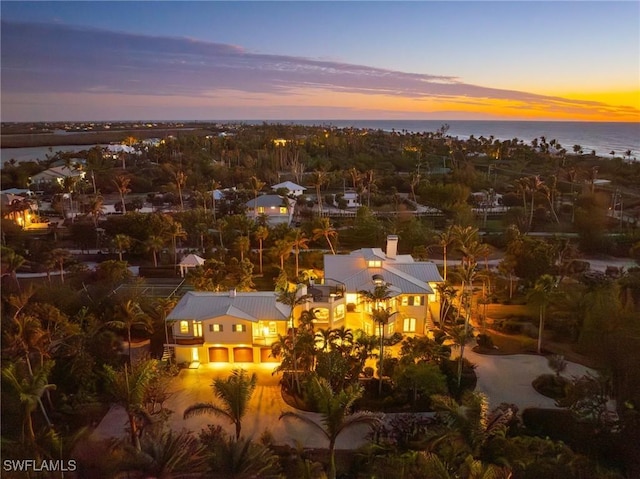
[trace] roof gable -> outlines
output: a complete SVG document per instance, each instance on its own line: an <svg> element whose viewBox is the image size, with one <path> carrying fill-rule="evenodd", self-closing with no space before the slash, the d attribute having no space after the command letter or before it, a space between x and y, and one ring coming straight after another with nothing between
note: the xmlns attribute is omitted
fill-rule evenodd
<svg viewBox="0 0 640 479"><path fill-rule="evenodd" d="M167 317L167 321L184 320L197 320L201 321L224 316L230 316L254 322L265 319L272 320L288 320L290 308L282 303L277 302L276 294L272 292L220 293L207 292L187 292Z"/></svg>

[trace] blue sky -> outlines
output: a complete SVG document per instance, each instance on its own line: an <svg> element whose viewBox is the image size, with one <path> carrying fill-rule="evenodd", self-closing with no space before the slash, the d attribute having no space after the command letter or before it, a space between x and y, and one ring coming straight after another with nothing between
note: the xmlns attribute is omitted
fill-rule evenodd
<svg viewBox="0 0 640 479"><path fill-rule="evenodd" d="M640 5L637 1L605 2L165 2L1 2L2 19L2 120L15 120L165 118L223 119L368 118L462 118L640 120Z"/></svg>

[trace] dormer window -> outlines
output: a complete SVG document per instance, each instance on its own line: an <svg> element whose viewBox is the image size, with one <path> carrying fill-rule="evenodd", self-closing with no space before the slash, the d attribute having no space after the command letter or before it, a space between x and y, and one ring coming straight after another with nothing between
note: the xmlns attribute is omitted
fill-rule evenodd
<svg viewBox="0 0 640 479"><path fill-rule="evenodd" d="M367 266L370 268L378 268L382 267L382 261L380 260L368 260L367 262Z"/></svg>

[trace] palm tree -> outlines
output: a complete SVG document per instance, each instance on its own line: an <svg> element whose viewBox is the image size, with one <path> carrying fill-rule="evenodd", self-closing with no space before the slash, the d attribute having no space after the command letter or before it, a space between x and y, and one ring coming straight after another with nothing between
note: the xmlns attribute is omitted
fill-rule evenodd
<svg viewBox="0 0 640 479"><path fill-rule="evenodd" d="M329 468L327 474L328 479L335 479L336 475L335 454L335 446L337 438L345 431L359 425L364 425L372 427L379 423L380 419L368 412L351 413L351 409L355 401L361 397L362 391L360 386L350 385L338 392L333 391L328 381L324 378L315 378L311 385L311 394L317 404L321 419L319 423L304 415L291 411L284 412L280 415L280 419L287 418L293 418L310 426L329 440Z"/></svg>
<svg viewBox="0 0 640 479"><path fill-rule="evenodd" d="M130 236L123 234L116 234L113 239L113 243L118 253L119 257L119 261L123 261L123 252L131 247L132 242L132 238Z"/></svg>
<svg viewBox="0 0 640 479"><path fill-rule="evenodd" d="M9 275L16 285L19 292L21 288L18 280L16 272L24 263L26 261L24 257L20 255L13 250L7 247L2 246L0 254L1 260L6 269L5 274Z"/></svg>
<svg viewBox="0 0 640 479"><path fill-rule="evenodd" d="M323 210L323 202L321 194L321 189L323 185L327 182L327 173L320 169L314 171L312 175L312 182L316 189L316 193L318 204L319 212L319 216L322 216Z"/></svg>
<svg viewBox="0 0 640 479"><path fill-rule="evenodd" d="M443 231L438 235L438 243L442 248L442 260L444 264L443 278L446 282L447 279L447 247L451 246L455 241L455 236L453 232L453 226L450 225Z"/></svg>
<svg viewBox="0 0 640 479"><path fill-rule="evenodd" d="M470 226L453 225L451 228L451 234L458 250L464 255L461 261L461 265L470 260L470 256L469 251L474 243L478 243L478 230L476 227Z"/></svg>
<svg viewBox="0 0 640 479"><path fill-rule="evenodd" d="M318 221L318 226L313 229L313 240L316 240L321 237L324 237L330 247L332 254L336 254L334 247L331 240L332 238L336 238L338 234L331 224L329 218L320 218Z"/></svg>
<svg viewBox="0 0 640 479"><path fill-rule="evenodd" d="M157 257L157 253L161 251L164 245L164 239L159 236L153 235L148 237L144 244L147 251L151 251L153 255L154 267L158 267Z"/></svg>
<svg viewBox="0 0 640 479"><path fill-rule="evenodd" d="M258 226L254 233L254 237L258 240L259 246L259 256L260 274L263 275L263 243L267 238L269 234L269 229L265 226Z"/></svg>
<svg viewBox="0 0 640 479"><path fill-rule="evenodd" d="M177 188L181 207L181 211L184 211L184 207L183 194L182 195L183 188L186 184L187 177L182 170L174 172L174 178Z"/></svg>
<svg viewBox="0 0 640 479"><path fill-rule="evenodd" d="M379 376L379 394L381 395L382 391L383 377L384 349L384 329L390 319L397 312L392 312L391 308L386 306L392 297L389 283L383 283L375 286L373 291L363 290L359 291L360 296L366 301L371 304L371 311L370 316L374 323L378 325L380 338Z"/></svg>
<svg viewBox="0 0 640 479"><path fill-rule="evenodd" d="M169 217L171 221L168 223L167 234L171 237L172 243L172 247L174 255L174 265L177 265L177 238L182 238L183 239L187 237L187 232L183 229L182 224L176 221Z"/></svg>
<svg viewBox="0 0 640 479"><path fill-rule="evenodd" d="M138 303L132 300L127 300L126 303L117 305L115 315L116 319L106 322L104 326L126 330L128 343L129 362L131 362L131 350L132 344L131 330L134 328L138 328L142 329L146 332L152 332L152 328L150 320L147 314L145 314Z"/></svg>
<svg viewBox="0 0 640 479"><path fill-rule="evenodd" d="M98 222L99 218L104 214L103 210L104 202L104 198L100 195L94 195L89 204L88 213L92 218L94 225L97 230Z"/></svg>
<svg viewBox="0 0 640 479"><path fill-rule="evenodd" d="M553 297L556 286L556 281L553 276L546 274L539 277L535 284L533 289L530 293L528 299L539 305L539 327L537 349L537 353L541 355L542 345L542 338L547 307Z"/></svg>
<svg viewBox="0 0 640 479"><path fill-rule="evenodd" d="M123 371L117 371L109 366L105 366L105 374L107 387L113 397L114 401L125 409L129 422L129 432L132 445L137 451L141 451L140 434L140 428L139 423L141 419L149 423L149 417L144 408L144 402L151 383L158 373L157 360L146 360L129 365L125 363Z"/></svg>
<svg viewBox="0 0 640 479"><path fill-rule="evenodd" d="M35 444L35 435L32 416L38 405L40 405L50 427L51 425L49 419L46 415L41 399L45 392L56 388L56 385L48 383L48 377L53 367L53 362L49 361L44 363L42 367L37 368L32 374L23 374L19 371L17 363L11 362L7 365L3 366L1 374L2 378L9 387L18 397L20 402L22 417L22 425L21 440L23 444L28 445L31 449Z"/></svg>
<svg viewBox="0 0 640 479"><path fill-rule="evenodd" d="M240 253L241 261L244 261L244 257L246 253L250 250L250 240L248 236L241 235L237 237L234 243L235 249Z"/></svg>
<svg viewBox="0 0 640 479"><path fill-rule="evenodd" d="M257 204L257 200L258 194L262 189L266 183L262 181L255 176L250 177L250 187L254 194L254 219L257 219L258 213Z"/></svg>
<svg viewBox="0 0 640 479"><path fill-rule="evenodd" d="M286 239L281 239L276 241L273 248L274 253L280 258L280 267L284 272L284 263L285 259L289 257L292 252L293 248L293 244L290 240Z"/></svg>
<svg viewBox="0 0 640 479"><path fill-rule="evenodd" d="M66 249L60 248L56 248L50 252L50 256L53 262L58 265L60 273L62 283L64 283L64 263L72 256Z"/></svg>
<svg viewBox="0 0 640 479"><path fill-rule="evenodd" d="M246 370L240 369L234 369L229 377L225 380L219 378L214 380L212 386L215 396L222 402L222 406L217 406L211 403L198 403L188 407L184 412L183 416L184 420L197 415L208 414L213 414L225 417L235 424L235 434L236 442L240 437L242 419L247 411L249 402L257 384L257 377L254 372L249 377Z"/></svg>
<svg viewBox="0 0 640 479"><path fill-rule="evenodd" d="M126 194L130 192L129 186L131 181L130 177L126 175L117 175L113 181L120 195L122 207L122 213L126 215L126 211L125 198Z"/></svg>
<svg viewBox="0 0 640 479"><path fill-rule="evenodd" d="M293 249L295 257L295 274L297 278L299 274L299 258L300 250L303 249L303 250L308 249L308 245L309 239L301 229L295 228L292 233L291 238L291 242Z"/></svg>

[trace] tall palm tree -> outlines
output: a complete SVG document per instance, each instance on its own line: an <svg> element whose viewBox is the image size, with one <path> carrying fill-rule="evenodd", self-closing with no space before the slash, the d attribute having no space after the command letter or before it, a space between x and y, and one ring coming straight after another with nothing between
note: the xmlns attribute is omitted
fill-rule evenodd
<svg viewBox="0 0 640 479"><path fill-rule="evenodd" d="M382 393L384 353L384 327L388 324L391 317L395 314L388 305L389 301L392 297L392 292L388 283L383 283L374 287L373 291L365 290L359 291L359 295L367 302L371 304L371 311L370 316L374 323L378 325L379 331L380 348L379 369L379 394Z"/></svg>
<svg viewBox="0 0 640 479"><path fill-rule="evenodd" d="M248 236L241 235L237 237L234 243L235 249L240 253L240 257L241 261L244 261L244 257L246 253L250 250L250 240Z"/></svg>
<svg viewBox="0 0 640 479"><path fill-rule="evenodd" d="M22 425L21 440L23 444L28 445L31 449L35 444L35 435L32 416L39 404L42 408L43 414L45 411L41 399L44 393L49 390L57 388L54 384L48 383L48 378L54 363L48 360L43 366L38 368L31 374L22 374L19 370L17 363L11 362L3 366L1 373L3 379L5 383L18 397L20 402L22 418ZM45 418L50 426L51 424L45 412Z"/></svg>
<svg viewBox="0 0 640 479"><path fill-rule="evenodd" d="M131 191L129 187L132 178L127 175L117 175L113 181L120 195L122 208L122 213L126 215L125 195Z"/></svg>
<svg viewBox="0 0 640 479"><path fill-rule="evenodd" d="M250 177L250 187L254 194L254 219L257 219L258 213L257 204L257 200L258 194L266 184L266 183L262 181L255 176Z"/></svg>
<svg viewBox="0 0 640 479"><path fill-rule="evenodd" d="M88 213L91 217L94 224L94 228L97 229L98 223L99 218L104 214L103 210L104 202L104 198L100 195L94 195L89 203Z"/></svg>
<svg viewBox="0 0 640 479"><path fill-rule="evenodd" d="M274 253L279 257L280 261L280 267L284 272L284 263L285 259L289 257L293 250L293 244L291 240L285 238L276 241L273 248Z"/></svg>
<svg viewBox="0 0 640 479"><path fill-rule="evenodd" d="M265 226L258 226L255 231L254 234L255 239L257 239L259 244L258 253L259 251L259 258L260 274L263 274L263 243L267 238L269 234L269 229Z"/></svg>
<svg viewBox="0 0 640 479"><path fill-rule="evenodd" d="M323 218L318 219L318 226L313 229L313 239L316 240L324 236L328 244L333 255L337 254L336 253L333 245L331 239L336 238L338 234L331 224L329 218Z"/></svg>
<svg viewBox="0 0 640 479"><path fill-rule="evenodd" d="M542 339L544 327L544 323L546 318L546 310L553 297L556 286L556 281L553 276L546 274L541 276L535 283L533 290L529 294L528 299L537 304L539 308L539 327L537 347L538 354L541 354L542 348Z"/></svg>
<svg viewBox="0 0 640 479"><path fill-rule="evenodd" d="M241 430L242 420L248 409L248 404L257 384L257 376L253 372L250 377L245 369L234 369L229 377L225 380L218 378L214 380L212 386L215 395L222 403L221 407L210 403L198 403L188 407L184 412L183 416L184 420L194 416L205 414L213 414L225 417L231 421L235 426L235 438L239 441Z"/></svg>
<svg viewBox="0 0 640 479"><path fill-rule="evenodd" d="M321 194L321 189L324 184L327 183L328 177L327 179L327 174L324 170L318 169L313 172L312 176L312 180L314 187L315 185L317 199L318 203L319 212L319 216L322 216L323 210L323 200Z"/></svg>
<svg viewBox="0 0 640 479"><path fill-rule="evenodd" d="M131 343L132 341L131 332L133 328L141 329L148 333L152 332L152 327L149 316L144 312L138 303L132 300L127 300L125 303L117 305L115 313L115 319L105 323L105 326L118 329L126 330L128 343L129 362L131 362Z"/></svg>
<svg viewBox="0 0 640 479"><path fill-rule="evenodd" d="M280 415L280 419L287 418L292 418L308 425L323 435L329 442L329 465L327 475L328 479L336 479L335 448L337 438L345 431L359 425L364 425L372 427L379 423L380 419L368 412L351 413L351 409L355 401L361 397L362 391L360 386L350 385L338 392L333 391L328 381L324 378L315 378L312 383L311 393L318 407L321 418L319 423L304 415L291 411L284 412Z"/></svg>
<svg viewBox="0 0 640 479"><path fill-rule="evenodd" d="M446 282L447 278L447 248L452 245L455 241L455 236L453 232L453 226L449 225L446 229L439 234L437 238L439 246L442 246L442 261L444 265L443 268L443 278Z"/></svg>
<svg viewBox="0 0 640 479"><path fill-rule="evenodd" d="M129 423L129 432L131 443L137 451L141 451L139 420L149 421L149 417L144 408L144 402L153 379L158 375L158 366L156 360L146 360L129 365L125 364L123 370L117 371L109 366L105 366L106 385L115 402L124 408L127 414Z"/></svg>
<svg viewBox="0 0 640 479"><path fill-rule="evenodd" d="M123 252L131 247L132 242L132 238L130 236L123 234L116 234L113 239L113 243L118 253L119 257L119 261L123 261Z"/></svg>
<svg viewBox="0 0 640 479"><path fill-rule="evenodd" d="M52 260L59 268L61 280L62 284L65 280L64 275L64 265L67 260L71 258L71 254L66 249L60 248L56 248L50 252L50 256Z"/></svg>
<svg viewBox="0 0 640 479"><path fill-rule="evenodd" d="M164 239L160 236L152 235L147 238L144 244L147 251L151 251L153 255L154 267L158 267L157 253L161 251L164 245Z"/></svg>
<svg viewBox="0 0 640 479"><path fill-rule="evenodd" d="M292 233L291 238L291 243L293 248L295 259L295 274L297 278L299 275L299 255L301 249L305 250L309 248L308 247L309 238L307 238L304 232L299 228L295 228Z"/></svg>
<svg viewBox="0 0 640 479"><path fill-rule="evenodd" d="M184 211L183 189L186 184L187 176L182 170L174 172L174 181L175 181L178 192L181 207L181 211Z"/></svg>
<svg viewBox="0 0 640 479"><path fill-rule="evenodd" d="M10 248L2 246L0 253L1 262L6 267L5 273L10 277L17 287L19 292L21 288L19 281L17 277L16 271L25 263L26 259L20 255Z"/></svg>
<svg viewBox="0 0 640 479"><path fill-rule="evenodd" d="M176 221L169 217L172 221L168 222L167 235L171 237L173 253L174 253L174 265L177 265L177 242L178 238L184 239L187 237L187 233L183 228L181 223Z"/></svg>

